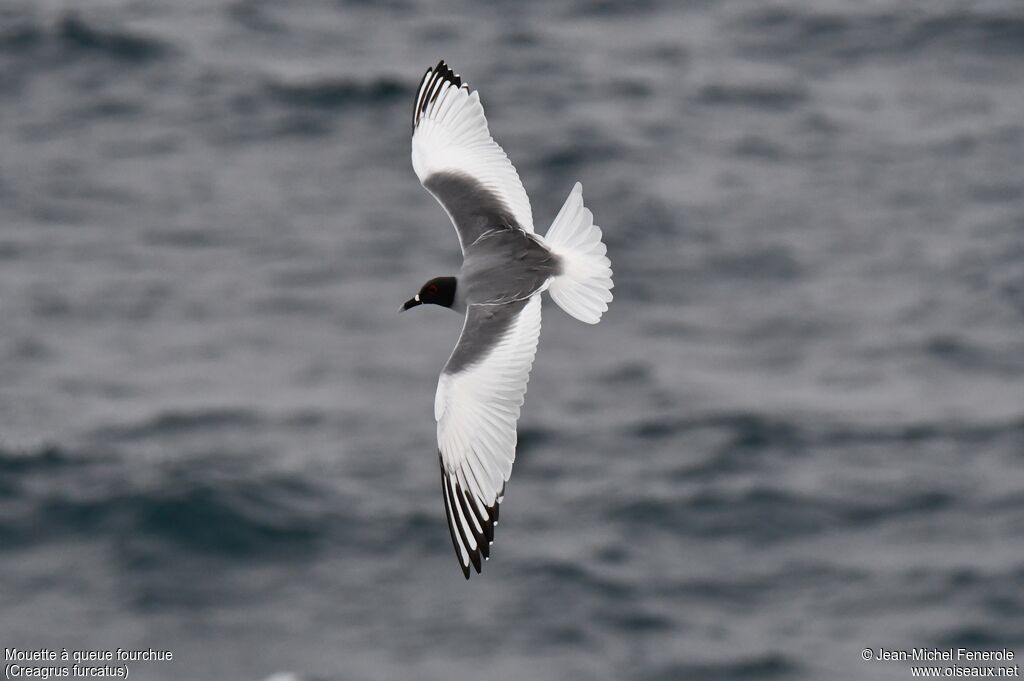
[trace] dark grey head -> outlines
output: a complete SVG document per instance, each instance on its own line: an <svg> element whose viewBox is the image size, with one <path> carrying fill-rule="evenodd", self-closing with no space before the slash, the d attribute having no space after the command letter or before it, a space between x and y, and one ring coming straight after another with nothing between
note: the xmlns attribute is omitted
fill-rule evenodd
<svg viewBox="0 0 1024 681"><path fill-rule="evenodd" d="M456 278L451 276L437 277L426 282L415 297L405 302L400 311L404 311L421 304L434 304L449 308L453 305L455 300Z"/></svg>

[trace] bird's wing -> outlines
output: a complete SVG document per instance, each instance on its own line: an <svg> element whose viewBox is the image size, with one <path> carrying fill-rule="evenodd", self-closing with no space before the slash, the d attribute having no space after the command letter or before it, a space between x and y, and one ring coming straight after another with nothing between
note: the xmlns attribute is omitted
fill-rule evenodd
<svg viewBox="0 0 1024 681"><path fill-rule="evenodd" d="M530 203L520 178L503 150L490 135L478 92L470 93L469 87L441 60L436 67L427 69L417 94L413 116L412 157L413 168L424 187L439 201L455 225L463 250L485 231L499 227L516 227L530 233L534 231Z"/></svg>
<svg viewBox="0 0 1024 681"><path fill-rule="evenodd" d="M470 564L480 573L481 557L488 558L505 484L511 474L517 439L516 426L536 351L541 324L541 306L540 293L530 298L502 305L471 305L468 310L462 334L440 377L435 400L435 410L442 479L442 487L449 528L457 557L468 580Z"/></svg>

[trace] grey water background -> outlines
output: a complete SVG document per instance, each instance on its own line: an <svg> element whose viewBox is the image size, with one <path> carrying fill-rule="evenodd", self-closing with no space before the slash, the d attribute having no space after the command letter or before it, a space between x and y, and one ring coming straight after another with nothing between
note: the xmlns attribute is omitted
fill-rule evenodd
<svg viewBox="0 0 1024 681"><path fill-rule="evenodd" d="M0 641L4 646L172 649L175 662L130 665L134 679L857 679L910 678L906 664L861 662L863 647L1024 647L1024 6L1017 2L800 1L493 3L216 0L13 1L0 4ZM494 552L481 577L461 578L444 522L431 412L436 378L462 323L441 308L395 311L426 279L458 268L458 243L444 213L418 184L409 164L410 107L419 76L442 56L480 92L494 133L519 169L543 232L577 179L604 232L616 274L616 299L600 326L580 325L549 303Z"/></svg>

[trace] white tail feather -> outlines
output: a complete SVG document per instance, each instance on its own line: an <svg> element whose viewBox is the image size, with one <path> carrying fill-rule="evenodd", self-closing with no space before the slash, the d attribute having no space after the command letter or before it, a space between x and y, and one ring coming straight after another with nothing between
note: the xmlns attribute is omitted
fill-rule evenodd
<svg viewBox="0 0 1024 681"><path fill-rule="evenodd" d="M583 205L581 184L577 182L552 224L545 237L546 245L561 258L562 273L552 279L548 290L553 300L566 312L577 319L590 324L598 323L613 297L611 290L613 286L610 261L606 256L607 248L601 240L602 234L601 229L593 223L593 213Z"/></svg>

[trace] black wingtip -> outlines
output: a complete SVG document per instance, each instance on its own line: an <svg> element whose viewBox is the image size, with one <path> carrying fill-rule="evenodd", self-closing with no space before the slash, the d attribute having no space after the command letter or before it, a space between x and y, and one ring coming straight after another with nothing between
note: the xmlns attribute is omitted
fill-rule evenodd
<svg viewBox="0 0 1024 681"><path fill-rule="evenodd" d="M414 132L422 114L430 103L434 101L440 92L443 83L449 83L458 88L465 87L468 93L469 87L465 86L460 76L453 71L447 64L444 59L440 59L436 66L427 69L418 88L414 107L412 127Z"/></svg>
<svg viewBox="0 0 1024 681"><path fill-rule="evenodd" d="M441 59L435 67L435 73L437 73L439 77L453 84L457 87L461 87L463 84L461 77L452 70L447 64L444 59Z"/></svg>
<svg viewBox="0 0 1024 681"><path fill-rule="evenodd" d="M487 506L467 490L462 488L458 476L447 471L440 450L439 461L441 471L442 493L449 531L456 557L464 576L468 580L471 575L471 567L479 575L482 571L482 564L489 559L500 501L504 493L504 484L500 495L491 506ZM476 548L470 549L471 541Z"/></svg>
<svg viewBox="0 0 1024 681"><path fill-rule="evenodd" d="M421 96L424 89L425 84L433 71L429 66L425 72L416 91L416 100L414 104L414 109L412 119L412 128L414 132L419 116L421 110L420 105Z"/></svg>

